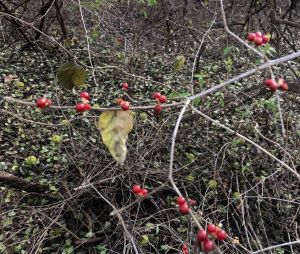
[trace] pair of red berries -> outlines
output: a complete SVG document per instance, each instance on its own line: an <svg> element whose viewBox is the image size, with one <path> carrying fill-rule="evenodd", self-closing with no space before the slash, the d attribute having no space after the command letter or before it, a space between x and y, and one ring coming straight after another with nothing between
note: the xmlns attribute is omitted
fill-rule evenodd
<svg viewBox="0 0 300 254"><path fill-rule="evenodd" d="M154 92L156 93L153 93L153 97L157 102L156 106L154 108L154 112L157 114L159 114L162 110L163 109L161 105L162 104L166 102L167 101L167 97L158 92Z"/></svg>
<svg viewBox="0 0 300 254"><path fill-rule="evenodd" d="M178 196L176 201L179 206L179 210L180 214L185 215L189 213L190 212L190 208L185 199L183 196Z"/></svg>
<svg viewBox="0 0 300 254"><path fill-rule="evenodd" d="M91 105L89 104L90 98L90 96L88 92L85 91L80 93L80 98L82 99L82 103L77 103L75 106L76 111L79 112L83 112L87 111L91 109Z"/></svg>
<svg viewBox="0 0 300 254"><path fill-rule="evenodd" d="M37 107L42 109L50 106L51 104L52 106L52 102L51 100L46 98L47 97L42 97L38 99L37 98L36 103L35 101Z"/></svg>
<svg viewBox="0 0 300 254"><path fill-rule="evenodd" d="M251 42L255 42L253 43L257 46L265 45L263 44L269 43L270 39L267 35L263 35L261 32L257 32L255 33L249 33L247 37L247 40Z"/></svg>
<svg viewBox="0 0 300 254"><path fill-rule="evenodd" d="M120 98L116 100L116 102L122 109L122 110L126 111L129 110L130 106L129 102L126 101Z"/></svg>
<svg viewBox="0 0 300 254"><path fill-rule="evenodd" d="M278 89L282 91L287 91L288 89L288 85L284 79L282 78L277 78L277 83L275 80L269 79L265 80L264 82L265 86L269 88L270 90L275 92Z"/></svg>
<svg viewBox="0 0 300 254"><path fill-rule="evenodd" d="M209 235L218 240L223 241L227 239L227 233L223 230L217 227L213 224L208 224L206 232L204 229L200 229L197 234L197 239L201 246L203 250L203 251L208 252L212 251L215 247L215 245L213 241L209 239Z"/></svg>
<svg viewBox="0 0 300 254"><path fill-rule="evenodd" d="M139 185L133 185L132 188L132 192L137 195L143 197L147 196L148 194L148 190L144 188L140 188L142 187Z"/></svg>

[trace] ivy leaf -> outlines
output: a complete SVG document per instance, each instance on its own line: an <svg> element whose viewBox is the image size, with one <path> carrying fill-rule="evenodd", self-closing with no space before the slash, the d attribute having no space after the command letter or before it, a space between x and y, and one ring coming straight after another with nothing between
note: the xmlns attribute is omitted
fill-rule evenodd
<svg viewBox="0 0 300 254"><path fill-rule="evenodd" d="M179 55L181 56L177 56L175 59L174 64L174 69L175 71L179 71L184 66L185 62L185 57L183 55Z"/></svg>
<svg viewBox="0 0 300 254"><path fill-rule="evenodd" d="M127 149L126 146L126 142L128 138L128 134L132 131L133 125L133 117L131 111L107 111L102 113L99 117L98 126L99 127L103 142L108 148L113 158L118 161L122 166L126 158Z"/></svg>
<svg viewBox="0 0 300 254"><path fill-rule="evenodd" d="M151 6L155 6L157 4L157 0L148 0L148 5Z"/></svg>
<svg viewBox="0 0 300 254"><path fill-rule="evenodd" d="M57 74L58 81L60 86L62 86L62 87L70 90L74 88L75 87L83 87L86 79L86 72L82 67L77 64L73 62L68 62L60 67Z"/></svg>

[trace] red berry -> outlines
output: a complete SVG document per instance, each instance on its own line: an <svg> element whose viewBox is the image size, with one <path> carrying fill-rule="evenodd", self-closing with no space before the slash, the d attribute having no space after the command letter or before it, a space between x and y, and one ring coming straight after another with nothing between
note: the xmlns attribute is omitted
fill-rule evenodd
<svg viewBox="0 0 300 254"><path fill-rule="evenodd" d="M90 100L90 96L88 92L84 91L80 93L80 97L86 99L86 100Z"/></svg>
<svg viewBox="0 0 300 254"><path fill-rule="evenodd" d="M77 103L75 107L76 111L79 112L84 112L85 110L85 106L86 104L81 103Z"/></svg>
<svg viewBox="0 0 300 254"><path fill-rule="evenodd" d="M210 240L208 240L204 242L203 247L203 251L208 252L212 251L214 248L214 243Z"/></svg>
<svg viewBox="0 0 300 254"><path fill-rule="evenodd" d="M207 227L207 231L210 233L215 233L217 229L217 227L213 224L208 224Z"/></svg>
<svg viewBox="0 0 300 254"><path fill-rule="evenodd" d="M161 95L161 98L160 96L159 100L161 103L165 103L167 101L167 97L165 95Z"/></svg>
<svg viewBox="0 0 300 254"><path fill-rule="evenodd" d="M271 90L274 91L276 91L278 87L278 84L274 81L271 79L267 79L269 80L265 80L264 84Z"/></svg>
<svg viewBox="0 0 300 254"><path fill-rule="evenodd" d="M45 107L47 107L51 105L52 105L52 101L50 99L46 99Z"/></svg>
<svg viewBox="0 0 300 254"><path fill-rule="evenodd" d="M223 230L222 229L217 231L217 236L218 240L222 241L226 240L227 236L227 233Z"/></svg>
<svg viewBox="0 0 300 254"><path fill-rule="evenodd" d="M188 254L188 246L185 244L183 244L182 249L183 254Z"/></svg>
<svg viewBox="0 0 300 254"><path fill-rule="evenodd" d="M188 214L190 210L188 205L185 203L179 207L179 210L182 215L184 215Z"/></svg>
<svg viewBox="0 0 300 254"><path fill-rule="evenodd" d="M122 86L125 91L129 89L129 87L128 82L127 84L126 82L122 84Z"/></svg>
<svg viewBox="0 0 300 254"><path fill-rule="evenodd" d="M138 193L142 196L147 196L148 194L148 190L146 189L142 189L140 193Z"/></svg>
<svg viewBox="0 0 300 254"><path fill-rule="evenodd" d="M153 98L156 99L160 99L161 95L159 92L155 92L154 94L153 92Z"/></svg>
<svg viewBox="0 0 300 254"><path fill-rule="evenodd" d="M254 41L254 42L256 46L260 46L263 45L263 41L262 37L256 37Z"/></svg>
<svg viewBox="0 0 300 254"><path fill-rule="evenodd" d="M141 190L142 190L140 185L133 185L132 188L132 192L135 194L137 194L141 192Z"/></svg>
<svg viewBox="0 0 300 254"><path fill-rule="evenodd" d="M45 97L41 97L43 98L38 98L40 99L36 100L36 105L37 107L42 109L43 108L47 107L46 103L47 105L47 99Z"/></svg>
<svg viewBox="0 0 300 254"><path fill-rule="evenodd" d="M84 111L87 111L91 109L91 105L89 104L84 104L85 106Z"/></svg>
<svg viewBox="0 0 300 254"><path fill-rule="evenodd" d="M129 102L125 101L123 101L120 105L122 109L122 110L126 111L129 110L130 104L129 106Z"/></svg>
<svg viewBox="0 0 300 254"><path fill-rule="evenodd" d="M265 44L269 42L270 40L271 39L267 36L266 35L262 36L263 43Z"/></svg>
<svg viewBox="0 0 300 254"><path fill-rule="evenodd" d="M262 37L262 33L260 32L256 32L255 35L257 37Z"/></svg>
<svg viewBox="0 0 300 254"><path fill-rule="evenodd" d="M284 82L284 83L281 84L278 89L282 91L287 91L288 89L288 84Z"/></svg>
<svg viewBox="0 0 300 254"><path fill-rule="evenodd" d="M248 42L249 41L252 41L253 43L254 39L255 41L256 35L255 33L249 33L247 37Z"/></svg>
<svg viewBox="0 0 300 254"><path fill-rule="evenodd" d="M178 196L176 201L179 206L180 206L186 203L186 201L184 197L182 196Z"/></svg>
<svg viewBox="0 0 300 254"><path fill-rule="evenodd" d="M183 250L188 250L188 246L185 244L183 244L182 249Z"/></svg>
<svg viewBox="0 0 300 254"><path fill-rule="evenodd" d="M206 241L208 239L208 235L206 231L202 229L200 229L197 234L197 239L199 242Z"/></svg>
<svg viewBox="0 0 300 254"><path fill-rule="evenodd" d="M197 205L197 201L194 199L190 199L189 202L190 205L193 206Z"/></svg>
<svg viewBox="0 0 300 254"><path fill-rule="evenodd" d="M163 109L161 105L157 104L154 108L155 113L158 114L163 110L161 109Z"/></svg>
<svg viewBox="0 0 300 254"><path fill-rule="evenodd" d="M122 105L120 104L124 102L124 100L120 98L119 98L116 100L116 102L118 105Z"/></svg>

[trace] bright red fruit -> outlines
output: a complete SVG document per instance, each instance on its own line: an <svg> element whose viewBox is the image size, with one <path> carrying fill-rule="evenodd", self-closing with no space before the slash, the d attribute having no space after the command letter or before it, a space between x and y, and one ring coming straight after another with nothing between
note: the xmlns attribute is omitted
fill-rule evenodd
<svg viewBox="0 0 300 254"><path fill-rule="evenodd" d="M254 42L256 46L260 46L264 44L263 41L262 37L256 37L254 41Z"/></svg>
<svg viewBox="0 0 300 254"><path fill-rule="evenodd" d="M208 224L207 227L207 231L210 233L215 233L217 229L217 227L213 224Z"/></svg>
<svg viewBox="0 0 300 254"><path fill-rule="evenodd" d="M186 203L186 201L184 197L182 196L178 196L176 201L179 206L180 206Z"/></svg>
<svg viewBox="0 0 300 254"><path fill-rule="evenodd" d="M255 33L249 33L247 37L248 42L249 41L252 41L253 43L254 39L255 41L256 35Z"/></svg>
<svg viewBox="0 0 300 254"><path fill-rule="evenodd" d="M204 242L203 247L203 251L208 252L212 251L214 248L214 243L210 240L208 240Z"/></svg>
<svg viewBox="0 0 300 254"><path fill-rule="evenodd" d="M263 43L265 44L269 42L270 40L271 39L267 36L266 35L262 36Z"/></svg>
<svg viewBox="0 0 300 254"><path fill-rule="evenodd" d="M155 113L158 114L163 110L161 109L163 109L161 105L157 104L154 108Z"/></svg>
<svg viewBox="0 0 300 254"><path fill-rule="evenodd" d="M91 109L91 105L89 104L84 104L85 106L84 111L87 111Z"/></svg>
<svg viewBox="0 0 300 254"><path fill-rule="evenodd" d="M80 93L80 97L86 99L86 100L90 100L90 96L88 92L84 91Z"/></svg>
<svg viewBox="0 0 300 254"><path fill-rule="evenodd" d="M257 32L255 33L256 37L262 37L262 33L261 32Z"/></svg>
<svg viewBox="0 0 300 254"><path fill-rule="evenodd" d="M264 83L270 90L275 91L277 90L278 86L278 84L274 81L272 79L268 79L264 81Z"/></svg>
<svg viewBox="0 0 300 254"><path fill-rule="evenodd" d="M125 91L129 89L129 87L128 82L127 84L126 82L122 84L122 86Z"/></svg>
<svg viewBox="0 0 300 254"><path fill-rule="evenodd" d="M76 111L79 112L84 112L85 110L85 106L86 104L81 103L77 103L75 106Z"/></svg>
<svg viewBox="0 0 300 254"><path fill-rule="evenodd" d="M50 99L46 99L45 107L47 107L51 105L52 105L52 101Z"/></svg>
<svg viewBox="0 0 300 254"><path fill-rule="evenodd" d="M119 98L116 100L116 102L118 105L122 105L120 104L124 102L124 100L120 98Z"/></svg>
<svg viewBox="0 0 300 254"><path fill-rule="evenodd" d="M287 91L288 89L288 84L284 82L284 83L281 84L278 89L282 91Z"/></svg>
<svg viewBox="0 0 300 254"><path fill-rule="evenodd" d="M42 109L43 108L47 107L46 102L47 104L47 99L45 97L41 97L43 98L38 98L40 99L36 100L36 105L37 107Z"/></svg>
<svg viewBox="0 0 300 254"><path fill-rule="evenodd" d="M130 104L129 106L129 102L125 101L123 101L120 105L122 109L122 110L126 111L129 110Z"/></svg>
<svg viewBox="0 0 300 254"><path fill-rule="evenodd" d="M132 192L135 194L137 194L141 192L141 190L142 190L140 185L133 185L132 188Z"/></svg>
<svg viewBox="0 0 300 254"><path fill-rule="evenodd" d="M223 230L222 229L217 231L217 236L218 240L223 241L227 239L227 233Z"/></svg>
<svg viewBox="0 0 300 254"><path fill-rule="evenodd" d="M160 96L159 100L161 103L165 103L167 101L167 97L165 95L161 95L161 98Z"/></svg>
<svg viewBox="0 0 300 254"><path fill-rule="evenodd" d="M148 190L146 189L142 189L140 193L138 193L142 196L147 196L148 194Z"/></svg>
<svg viewBox="0 0 300 254"><path fill-rule="evenodd" d="M200 229L197 234L197 239L199 242L206 241L208 239L208 235L206 231L202 229Z"/></svg>
<svg viewBox="0 0 300 254"><path fill-rule="evenodd" d="M179 210L182 215L184 215L188 214L190 210L188 205L185 203L179 207Z"/></svg>
<svg viewBox="0 0 300 254"><path fill-rule="evenodd" d="M188 254L188 246L185 244L183 244L182 249L183 254Z"/></svg>
<svg viewBox="0 0 300 254"><path fill-rule="evenodd" d="M154 94L153 92L153 98L156 99L160 99L161 95L159 92L155 92Z"/></svg>

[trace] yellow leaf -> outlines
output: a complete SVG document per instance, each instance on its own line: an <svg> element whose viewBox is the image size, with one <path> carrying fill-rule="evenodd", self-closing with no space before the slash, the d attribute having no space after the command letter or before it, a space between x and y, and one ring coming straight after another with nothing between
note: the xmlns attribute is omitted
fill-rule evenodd
<svg viewBox="0 0 300 254"><path fill-rule="evenodd" d="M84 69L80 66L77 64L73 62L68 62L60 67L57 74L58 81L59 85L65 88L70 90L74 88L75 87L83 87L86 79L86 73Z"/></svg>
<svg viewBox="0 0 300 254"><path fill-rule="evenodd" d="M133 127L133 117L131 111L107 111L102 113L99 117L98 126L99 127L103 142L108 148L111 154L116 161L123 165L126 157L127 150L126 146L126 142L128 138L128 135L131 131Z"/></svg>

